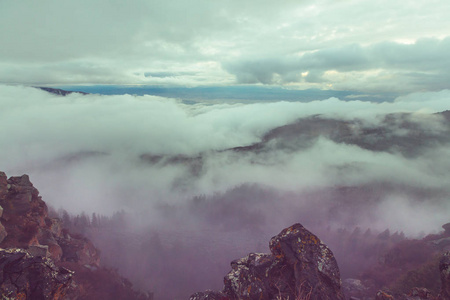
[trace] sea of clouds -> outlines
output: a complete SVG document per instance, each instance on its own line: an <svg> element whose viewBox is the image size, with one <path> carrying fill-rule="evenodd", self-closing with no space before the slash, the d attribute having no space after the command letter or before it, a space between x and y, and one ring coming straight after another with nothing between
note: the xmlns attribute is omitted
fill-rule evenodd
<svg viewBox="0 0 450 300"><path fill-rule="evenodd" d="M392 102L376 103L357 101L341 101L336 98L305 103L295 102L282 102L239 104L203 104L187 105L178 100L151 96L116 95L112 96L71 94L63 97L30 87L2 85L0 91L0 168L10 176L28 173L46 202L57 208L63 208L73 213L94 212L109 215L118 210L135 211L148 210L151 215L153 205L163 203L177 204L197 195L211 195L229 190L243 184L256 184L282 191L298 193L307 190L322 189L335 186L358 186L378 182L392 182L407 186L448 191L450 164L448 160L450 149L447 145L435 145L419 156L407 157L395 152L375 152L352 145L337 143L323 137L299 151L285 151L278 149L261 153L239 153L223 150L255 144L271 129L291 123L301 118L316 115L339 120L352 120L356 118L368 126L376 126L387 113L409 112L422 127L429 131L443 131L440 117L431 114L449 109L450 91L419 93L401 97ZM413 205L401 196L394 201L383 200L378 208L382 211L373 226L391 224L397 229L413 234L434 230L447 221L448 211L425 205ZM185 164L148 164L140 158L144 154L171 156L202 157L202 172L194 177ZM401 216L393 221L392 215ZM417 223L417 214L422 221Z"/></svg>
<svg viewBox="0 0 450 300"><path fill-rule="evenodd" d="M450 221L450 187L450 148L448 142L449 125L444 116L436 113L449 109L450 91L418 93L397 98L394 102L375 103L359 101L342 101L336 98L311 102L209 103L185 104L180 100L151 96L73 94L63 97L30 87L0 85L0 169L10 176L27 174L46 202L55 209L66 209L72 216L84 212L110 216L118 211L125 210L127 226L117 225L112 228L87 233L101 250L104 264L117 268L139 288L153 291L159 299L184 299L193 292L210 288L220 289L223 276L228 272L230 261L254 251L268 252L267 241L284 227L300 222L322 238L336 253L343 275L348 276L360 271L344 264L352 260L339 246L339 236L332 236L341 229L369 228L375 233L386 230L403 232L410 238L441 231L441 225ZM351 124L349 133L371 146L363 147L324 135L312 137L295 132L282 138L267 139L271 130L309 118L317 121L317 116L331 124ZM414 143L401 148L401 138L409 136L415 130ZM379 134L369 136L363 133L366 128L375 128ZM263 142L262 148L245 148ZM410 128L403 126L405 120L414 125ZM375 150L377 143L383 144L382 150Z"/></svg>

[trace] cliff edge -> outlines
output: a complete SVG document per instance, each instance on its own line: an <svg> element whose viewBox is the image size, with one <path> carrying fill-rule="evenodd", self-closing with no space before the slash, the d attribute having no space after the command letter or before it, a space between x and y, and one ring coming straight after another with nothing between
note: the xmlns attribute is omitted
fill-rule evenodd
<svg viewBox="0 0 450 300"><path fill-rule="evenodd" d="M67 299L135 299L144 300L151 299L151 295L139 293L133 290L130 282L120 276L114 271L104 268L100 264L100 253L88 239L78 234L73 234L62 228L60 219L48 217L48 207L40 197L38 191L30 181L27 175L7 178L5 172L0 172L0 295L9 299L44 299L48 300Z"/></svg>

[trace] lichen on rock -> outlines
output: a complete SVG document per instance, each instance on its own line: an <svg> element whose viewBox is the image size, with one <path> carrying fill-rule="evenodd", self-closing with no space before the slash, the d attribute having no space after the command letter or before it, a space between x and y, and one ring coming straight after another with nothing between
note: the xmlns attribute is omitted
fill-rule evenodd
<svg viewBox="0 0 450 300"><path fill-rule="evenodd" d="M316 236L299 224L295 224L282 231L271 239L269 245L271 254L257 253L251 253L245 257L231 262L232 269L224 278L225 285L223 291L217 292L208 291L203 293L197 293L191 296L190 300L215 299L259 299L264 300L279 299L339 300L344 299L341 289L341 284L338 266L331 250ZM220 296L226 298L216 298Z"/></svg>

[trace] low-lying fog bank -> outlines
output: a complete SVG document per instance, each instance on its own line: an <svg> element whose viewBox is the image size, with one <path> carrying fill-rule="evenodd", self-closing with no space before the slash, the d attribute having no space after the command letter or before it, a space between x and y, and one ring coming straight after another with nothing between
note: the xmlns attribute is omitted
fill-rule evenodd
<svg viewBox="0 0 450 300"><path fill-rule="evenodd" d="M0 169L11 175L28 174L46 202L57 209L62 208L74 216L84 211L92 219L92 213L109 216L122 210L107 226L88 226L87 232L103 251L104 262L117 267L138 285L170 299L187 297L189 293L210 288L220 289L222 276L228 271L230 261L256 251L268 252L267 241L284 227L299 222L323 239L335 253L344 276L353 276L375 260L375 254L364 261L363 251L382 251L392 240L421 236L441 230L441 225L449 222L450 134L449 91L408 95L391 103L345 102L335 98L307 103L283 102L243 104L187 105L174 100L151 96L107 96L72 94L62 97L33 88L0 86ZM360 254L348 251L352 234L366 240L356 247Z"/></svg>

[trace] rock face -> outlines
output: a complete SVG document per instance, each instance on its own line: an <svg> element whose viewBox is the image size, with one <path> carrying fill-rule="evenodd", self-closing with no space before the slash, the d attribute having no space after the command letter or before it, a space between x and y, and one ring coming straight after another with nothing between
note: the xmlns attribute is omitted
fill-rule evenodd
<svg viewBox="0 0 450 300"><path fill-rule="evenodd" d="M77 234L73 234L61 228L61 221L56 218L49 218L47 206L40 196L38 191L30 181L27 175L7 179L6 174L0 171L0 295L12 299L43 299L47 300L68 299L81 299L85 300L94 299L152 299L147 295L138 293L133 290L131 284L115 272L101 267L99 252L87 238Z"/></svg>
<svg viewBox="0 0 450 300"><path fill-rule="evenodd" d="M57 267L50 259L43 257L30 255L27 251L20 249L10 249L8 250L0 249L0 294L8 299L66 299L66 293L71 288L73 272L63 268Z"/></svg>
<svg viewBox="0 0 450 300"><path fill-rule="evenodd" d="M330 249L320 241L318 237L307 230L300 224L296 224L282 231L277 236L273 237L269 243L271 254L251 253L246 257L236 260L231 263L232 270L226 275L224 280L225 286L223 291L219 292L208 291L191 295L190 300L211 299L298 299L323 300L337 300L344 299L341 289L341 283L339 271L336 261Z"/></svg>
<svg viewBox="0 0 450 300"><path fill-rule="evenodd" d="M0 228L0 247L5 248L9 248L13 247L27 249L35 254L37 250L41 256L52 258L54 262L65 261L73 261L88 265L99 266L100 260L98 251L89 240L81 236L73 235L66 231L62 231L60 219L53 218L49 218L47 206L40 196L38 191L30 181L27 175L6 179L6 175L2 172L0 175L0 204L3 209L1 220L3 228Z"/></svg>

